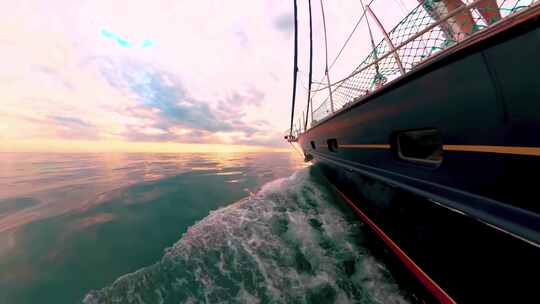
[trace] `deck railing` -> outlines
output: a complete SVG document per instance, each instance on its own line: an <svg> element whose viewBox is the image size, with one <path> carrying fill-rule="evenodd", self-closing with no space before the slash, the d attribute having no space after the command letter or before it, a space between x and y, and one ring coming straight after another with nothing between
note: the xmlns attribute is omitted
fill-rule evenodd
<svg viewBox="0 0 540 304"><path fill-rule="evenodd" d="M329 90L327 83L313 83L320 86L312 92L321 91L325 92L330 91L333 98L328 95L319 105L313 105L311 115L302 116L311 120L311 126L316 124L331 114L360 100L378 90L386 84L408 73L420 64L431 58L440 52L454 45L459 44L480 33L500 20L485 20L485 10L497 10L502 20L517 12L535 5L540 4L538 0L512 0L498 1L498 7L492 8L483 6L483 15L479 11L479 3L485 0L467 1L469 3L452 11L447 11L442 1L426 0L415 8L389 32L385 32L379 22L379 27L383 32L384 37L364 60L346 77L329 85L333 89ZM465 13L470 14L473 23L469 26L471 30L466 32L459 29L468 28L458 20ZM296 136L303 131L303 123L299 122L294 128L293 132ZM367 5L366 10L374 21L378 23L377 17Z"/></svg>

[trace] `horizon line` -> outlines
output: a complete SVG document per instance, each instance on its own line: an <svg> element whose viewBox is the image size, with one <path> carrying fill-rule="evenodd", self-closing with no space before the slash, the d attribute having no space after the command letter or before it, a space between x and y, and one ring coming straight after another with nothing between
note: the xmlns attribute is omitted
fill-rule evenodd
<svg viewBox="0 0 540 304"><path fill-rule="evenodd" d="M287 147L273 147L257 145L217 144L186 143L168 142L135 142L115 140L76 140L54 139L34 139L32 140L3 140L0 144L0 153L224 153L247 152L288 152L293 151Z"/></svg>

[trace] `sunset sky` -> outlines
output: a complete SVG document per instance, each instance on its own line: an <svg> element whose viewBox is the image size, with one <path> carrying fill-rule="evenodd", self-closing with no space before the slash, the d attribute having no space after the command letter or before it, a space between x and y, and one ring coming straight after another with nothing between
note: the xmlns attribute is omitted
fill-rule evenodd
<svg viewBox="0 0 540 304"><path fill-rule="evenodd" d="M0 151L163 151L250 150L285 147L282 137L289 124L292 77L293 31L292 0L232 1L180 1L176 0L136 1L24 1L3 1L0 20ZM334 58L362 12L359 0L325 1L329 38L330 59ZM308 67L308 35L307 0L299 0L300 44L300 67L298 92L299 108L305 108ZM338 78L351 71L367 53L369 46L364 38L366 33L364 25L354 37L331 74ZM379 1L373 7L387 27L391 27L405 11L416 4L415 0ZM314 80L319 81L323 74L324 54L320 2L313 0L315 47Z"/></svg>

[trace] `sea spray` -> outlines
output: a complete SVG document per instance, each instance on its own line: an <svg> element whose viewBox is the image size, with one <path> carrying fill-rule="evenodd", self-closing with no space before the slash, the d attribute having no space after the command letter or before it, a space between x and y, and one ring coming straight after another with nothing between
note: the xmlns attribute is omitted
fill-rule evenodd
<svg viewBox="0 0 540 304"><path fill-rule="evenodd" d="M83 301L87 304L104 303L226 303L234 302L247 303L407 303L407 297L399 288L386 268L364 246L362 225L349 213L341 207L323 179L314 168L306 168L285 179L280 179L267 184L256 194L236 203L212 212L208 216L191 227L173 247L166 249L163 259L155 264L119 278L110 286L87 294Z"/></svg>

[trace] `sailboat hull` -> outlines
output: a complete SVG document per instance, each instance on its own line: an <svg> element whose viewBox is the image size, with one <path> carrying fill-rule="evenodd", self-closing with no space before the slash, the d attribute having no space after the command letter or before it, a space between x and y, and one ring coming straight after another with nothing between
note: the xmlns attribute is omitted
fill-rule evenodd
<svg viewBox="0 0 540 304"><path fill-rule="evenodd" d="M540 272L540 205L538 201L538 174L540 168L540 22L537 15L469 46L444 54L362 100L320 122L299 136L298 141L307 157L318 163L330 181L363 209L430 275L459 302L476 302L488 299L520 299L534 294L535 289L527 274L534 276Z"/></svg>

